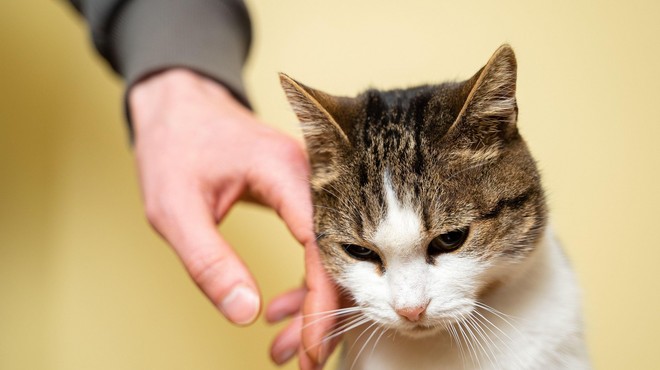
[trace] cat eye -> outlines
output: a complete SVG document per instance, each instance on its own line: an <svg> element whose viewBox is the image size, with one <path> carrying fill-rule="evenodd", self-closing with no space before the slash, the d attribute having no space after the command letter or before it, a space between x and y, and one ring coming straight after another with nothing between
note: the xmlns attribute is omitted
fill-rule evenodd
<svg viewBox="0 0 660 370"><path fill-rule="evenodd" d="M465 241L467 237L469 229L467 228L463 228L455 230L442 234L432 240L428 247L428 254L431 256L436 256L440 254L450 252L455 250L461 247Z"/></svg>
<svg viewBox="0 0 660 370"><path fill-rule="evenodd" d="M380 259L379 255L372 250L358 245L350 244L344 244L342 247L347 254L353 258L358 260L365 261L369 261L374 262L381 263L381 259Z"/></svg>

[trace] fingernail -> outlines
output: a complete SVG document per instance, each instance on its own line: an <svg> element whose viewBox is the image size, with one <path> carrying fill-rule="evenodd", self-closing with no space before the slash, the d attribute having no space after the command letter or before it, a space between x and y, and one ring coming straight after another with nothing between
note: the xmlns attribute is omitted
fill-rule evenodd
<svg viewBox="0 0 660 370"><path fill-rule="evenodd" d="M259 309L259 297L254 291L246 286L241 284L236 286L222 301L219 308L229 320L239 325L244 325L252 323L257 317Z"/></svg>
<svg viewBox="0 0 660 370"><path fill-rule="evenodd" d="M283 352L283 354L277 357L276 361L278 365L282 365L283 364L289 360L295 355L296 351L295 349L290 349L290 350Z"/></svg>

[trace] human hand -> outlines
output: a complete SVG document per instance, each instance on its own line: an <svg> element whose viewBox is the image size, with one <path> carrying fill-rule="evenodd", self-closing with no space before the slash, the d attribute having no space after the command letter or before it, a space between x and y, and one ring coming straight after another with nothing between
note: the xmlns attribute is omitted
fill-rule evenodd
<svg viewBox="0 0 660 370"><path fill-rule="evenodd" d="M306 246L305 251L306 278L304 287L286 293L276 298L270 303L266 312L266 319L272 323L278 322L288 317L293 317L291 321L280 333L274 341L271 347L271 357L278 364L284 364L297 353L299 357L300 369L305 370L321 369L339 342L340 336L332 333L337 327L339 316L332 314L342 306L341 301L337 288L327 275L321 263L316 243Z"/></svg>
<svg viewBox="0 0 660 370"><path fill-rule="evenodd" d="M213 81L184 69L171 69L146 79L132 88L129 94L129 105L135 132L135 153L147 218L152 225L171 245L196 283L217 308L232 322L243 325L253 322L259 313L261 303L256 282L243 263L217 231L216 226L235 202L241 199L252 200L273 208L284 221L294 236L306 248L307 294L286 295L277 300L286 311L304 304L303 314L334 308L336 292L325 276L316 253L312 223L312 208L307 179L310 168L299 142L258 122L252 114L234 99L225 88ZM297 325L293 324L286 329L289 338L294 338L293 347L308 348L315 343L319 343L329 328L326 324L306 328L300 337L302 323ZM309 355L300 350L302 370L312 369L326 355L310 347ZM282 318L293 312L283 312L275 307L273 312ZM289 350L290 340L279 349Z"/></svg>

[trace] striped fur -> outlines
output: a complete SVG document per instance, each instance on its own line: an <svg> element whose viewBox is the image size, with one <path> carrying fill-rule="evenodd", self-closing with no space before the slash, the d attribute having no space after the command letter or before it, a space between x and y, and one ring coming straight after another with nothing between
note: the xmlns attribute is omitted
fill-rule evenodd
<svg viewBox="0 0 660 370"><path fill-rule="evenodd" d="M282 74L282 85L302 125L312 167L311 188L315 208L314 221L324 265L338 283L349 292L354 303L369 320L380 324L370 327L400 333L409 338L430 337L433 342L453 337L449 328L479 310L478 305L502 292L542 254L538 247L548 244L542 237L547 234L547 211L539 174L534 161L517 129L516 60L511 47L502 46L478 73L469 80L385 91L369 90L354 98L336 97L308 87ZM469 230L465 243L455 251L437 255L429 255L429 244L440 235L459 229ZM345 245L357 245L372 250L378 257L378 262L355 259L346 252ZM403 307L426 307L419 323L411 323L396 313ZM579 318L579 305L573 280L562 282L573 289L570 297L562 297L570 302L575 318ZM358 358L355 364L364 369L387 369L381 365ZM580 333L579 322L570 321L574 333ZM533 367L502 367L531 369L550 364L549 360ZM581 337L570 337L573 342L582 343Z"/></svg>

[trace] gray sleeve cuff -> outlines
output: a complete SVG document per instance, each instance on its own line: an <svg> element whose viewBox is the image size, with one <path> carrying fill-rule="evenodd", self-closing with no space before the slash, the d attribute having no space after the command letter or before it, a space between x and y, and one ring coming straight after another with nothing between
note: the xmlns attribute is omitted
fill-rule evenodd
<svg viewBox="0 0 660 370"><path fill-rule="evenodd" d="M127 90L139 80L162 70L177 67L184 67L214 79L228 88L240 102L249 107L241 75L243 65L247 57L251 39L250 19L242 1L230 0L134 0L124 3L116 13L108 31L107 47L105 55L110 63L126 80Z"/></svg>

